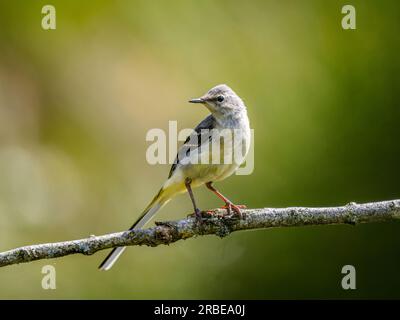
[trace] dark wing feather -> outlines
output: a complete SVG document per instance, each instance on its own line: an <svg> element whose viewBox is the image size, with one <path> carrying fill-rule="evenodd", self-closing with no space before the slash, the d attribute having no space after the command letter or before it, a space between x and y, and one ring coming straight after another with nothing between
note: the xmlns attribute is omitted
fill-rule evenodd
<svg viewBox="0 0 400 320"><path fill-rule="evenodd" d="M194 130L187 138L184 143L179 150L175 160L171 167L168 177L169 179L175 170L179 163L179 159L186 155L187 157L191 151L201 147L201 143L206 141L206 138L201 136L204 135L210 137L211 130L215 128L215 118L210 114L196 126ZM207 130L205 129L209 130L203 133L202 130Z"/></svg>

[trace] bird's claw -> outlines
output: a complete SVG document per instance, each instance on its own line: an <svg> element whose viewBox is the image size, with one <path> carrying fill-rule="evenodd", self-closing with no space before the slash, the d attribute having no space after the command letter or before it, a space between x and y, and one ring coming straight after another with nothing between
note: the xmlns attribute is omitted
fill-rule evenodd
<svg viewBox="0 0 400 320"><path fill-rule="evenodd" d="M201 226L204 222L204 218L207 217L213 217L224 218L225 216L229 216L233 213L237 215L240 219L245 219L245 214L240 210L248 207L245 205L236 205L232 203L226 203L226 205L222 206L221 209L226 209L228 213L222 215L218 213L214 210L210 210L202 211L198 209L193 213L187 215L188 218L195 218L197 223Z"/></svg>
<svg viewBox="0 0 400 320"><path fill-rule="evenodd" d="M236 205L230 202L228 202L222 207L220 208L225 209L226 209L229 216L230 215L232 210L233 210L240 219L245 218L245 214L243 213L242 213L241 209L244 209L248 207L245 205Z"/></svg>
<svg viewBox="0 0 400 320"><path fill-rule="evenodd" d="M200 225L204 224L203 223L203 214L202 214L203 212L198 209L196 209L195 212L187 215L188 218L195 218L197 223Z"/></svg>
<svg viewBox="0 0 400 320"><path fill-rule="evenodd" d="M232 207L230 208L236 207L240 209L245 209L248 207L245 205L240 205L242 204L236 205L235 205L232 203L227 203L227 204L221 207L221 209L228 209L228 207Z"/></svg>

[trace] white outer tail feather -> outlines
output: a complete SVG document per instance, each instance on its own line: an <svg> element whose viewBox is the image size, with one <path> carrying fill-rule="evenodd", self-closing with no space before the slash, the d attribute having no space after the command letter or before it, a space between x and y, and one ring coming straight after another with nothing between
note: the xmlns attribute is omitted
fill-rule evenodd
<svg viewBox="0 0 400 320"><path fill-rule="evenodd" d="M125 247L117 247L102 265L99 269L103 271L107 271L108 270L112 267L119 257L124 251L127 248Z"/></svg>
<svg viewBox="0 0 400 320"><path fill-rule="evenodd" d="M143 227L146 223L150 221L155 214L166 202L156 202L144 215L130 230L139 229ZM112 252L106 259L99 268L101 270L106 271L110 269L114 264L127 247L116 247Z"/></svg>

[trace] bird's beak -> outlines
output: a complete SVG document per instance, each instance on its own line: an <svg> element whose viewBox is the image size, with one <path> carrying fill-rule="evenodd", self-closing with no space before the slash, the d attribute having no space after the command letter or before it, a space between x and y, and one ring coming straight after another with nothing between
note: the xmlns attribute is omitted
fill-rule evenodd
<svg viewBox="0 0 400 320"><path fill-rule="evenodd" d="M205 103L205 99L201 98L195 98L197 99L192 99L188 101L191 103Z"/></svg>

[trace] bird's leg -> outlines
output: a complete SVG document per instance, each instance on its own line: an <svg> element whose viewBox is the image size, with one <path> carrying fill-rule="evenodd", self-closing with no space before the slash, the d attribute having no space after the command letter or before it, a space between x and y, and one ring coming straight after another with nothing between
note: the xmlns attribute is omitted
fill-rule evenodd
<svg viewBox="0 0 400 320"><path fill-rule="evenodd" d="M224 209L227 209L229 215L232 209L241 219L243 217L242 213L240 209L243 209L247 207L244 205L237 205L233 204L230 200L220 193L217 189L212 186L212 182L208 182L207 184L206 182L206 187L213 192L222 200L225 202L225 206L221 207Z"/></svg>
<svg viewBox="0 0 400 320"><path fill-rule="evenodd" d="M201 212L199 208L198 208L196 204L191 186L191 182L192 182L190 178L186 178L185 181L185 185L186 187L192 202L194 209L194 214L198 222L201 223L203 222Z"/></svg>

